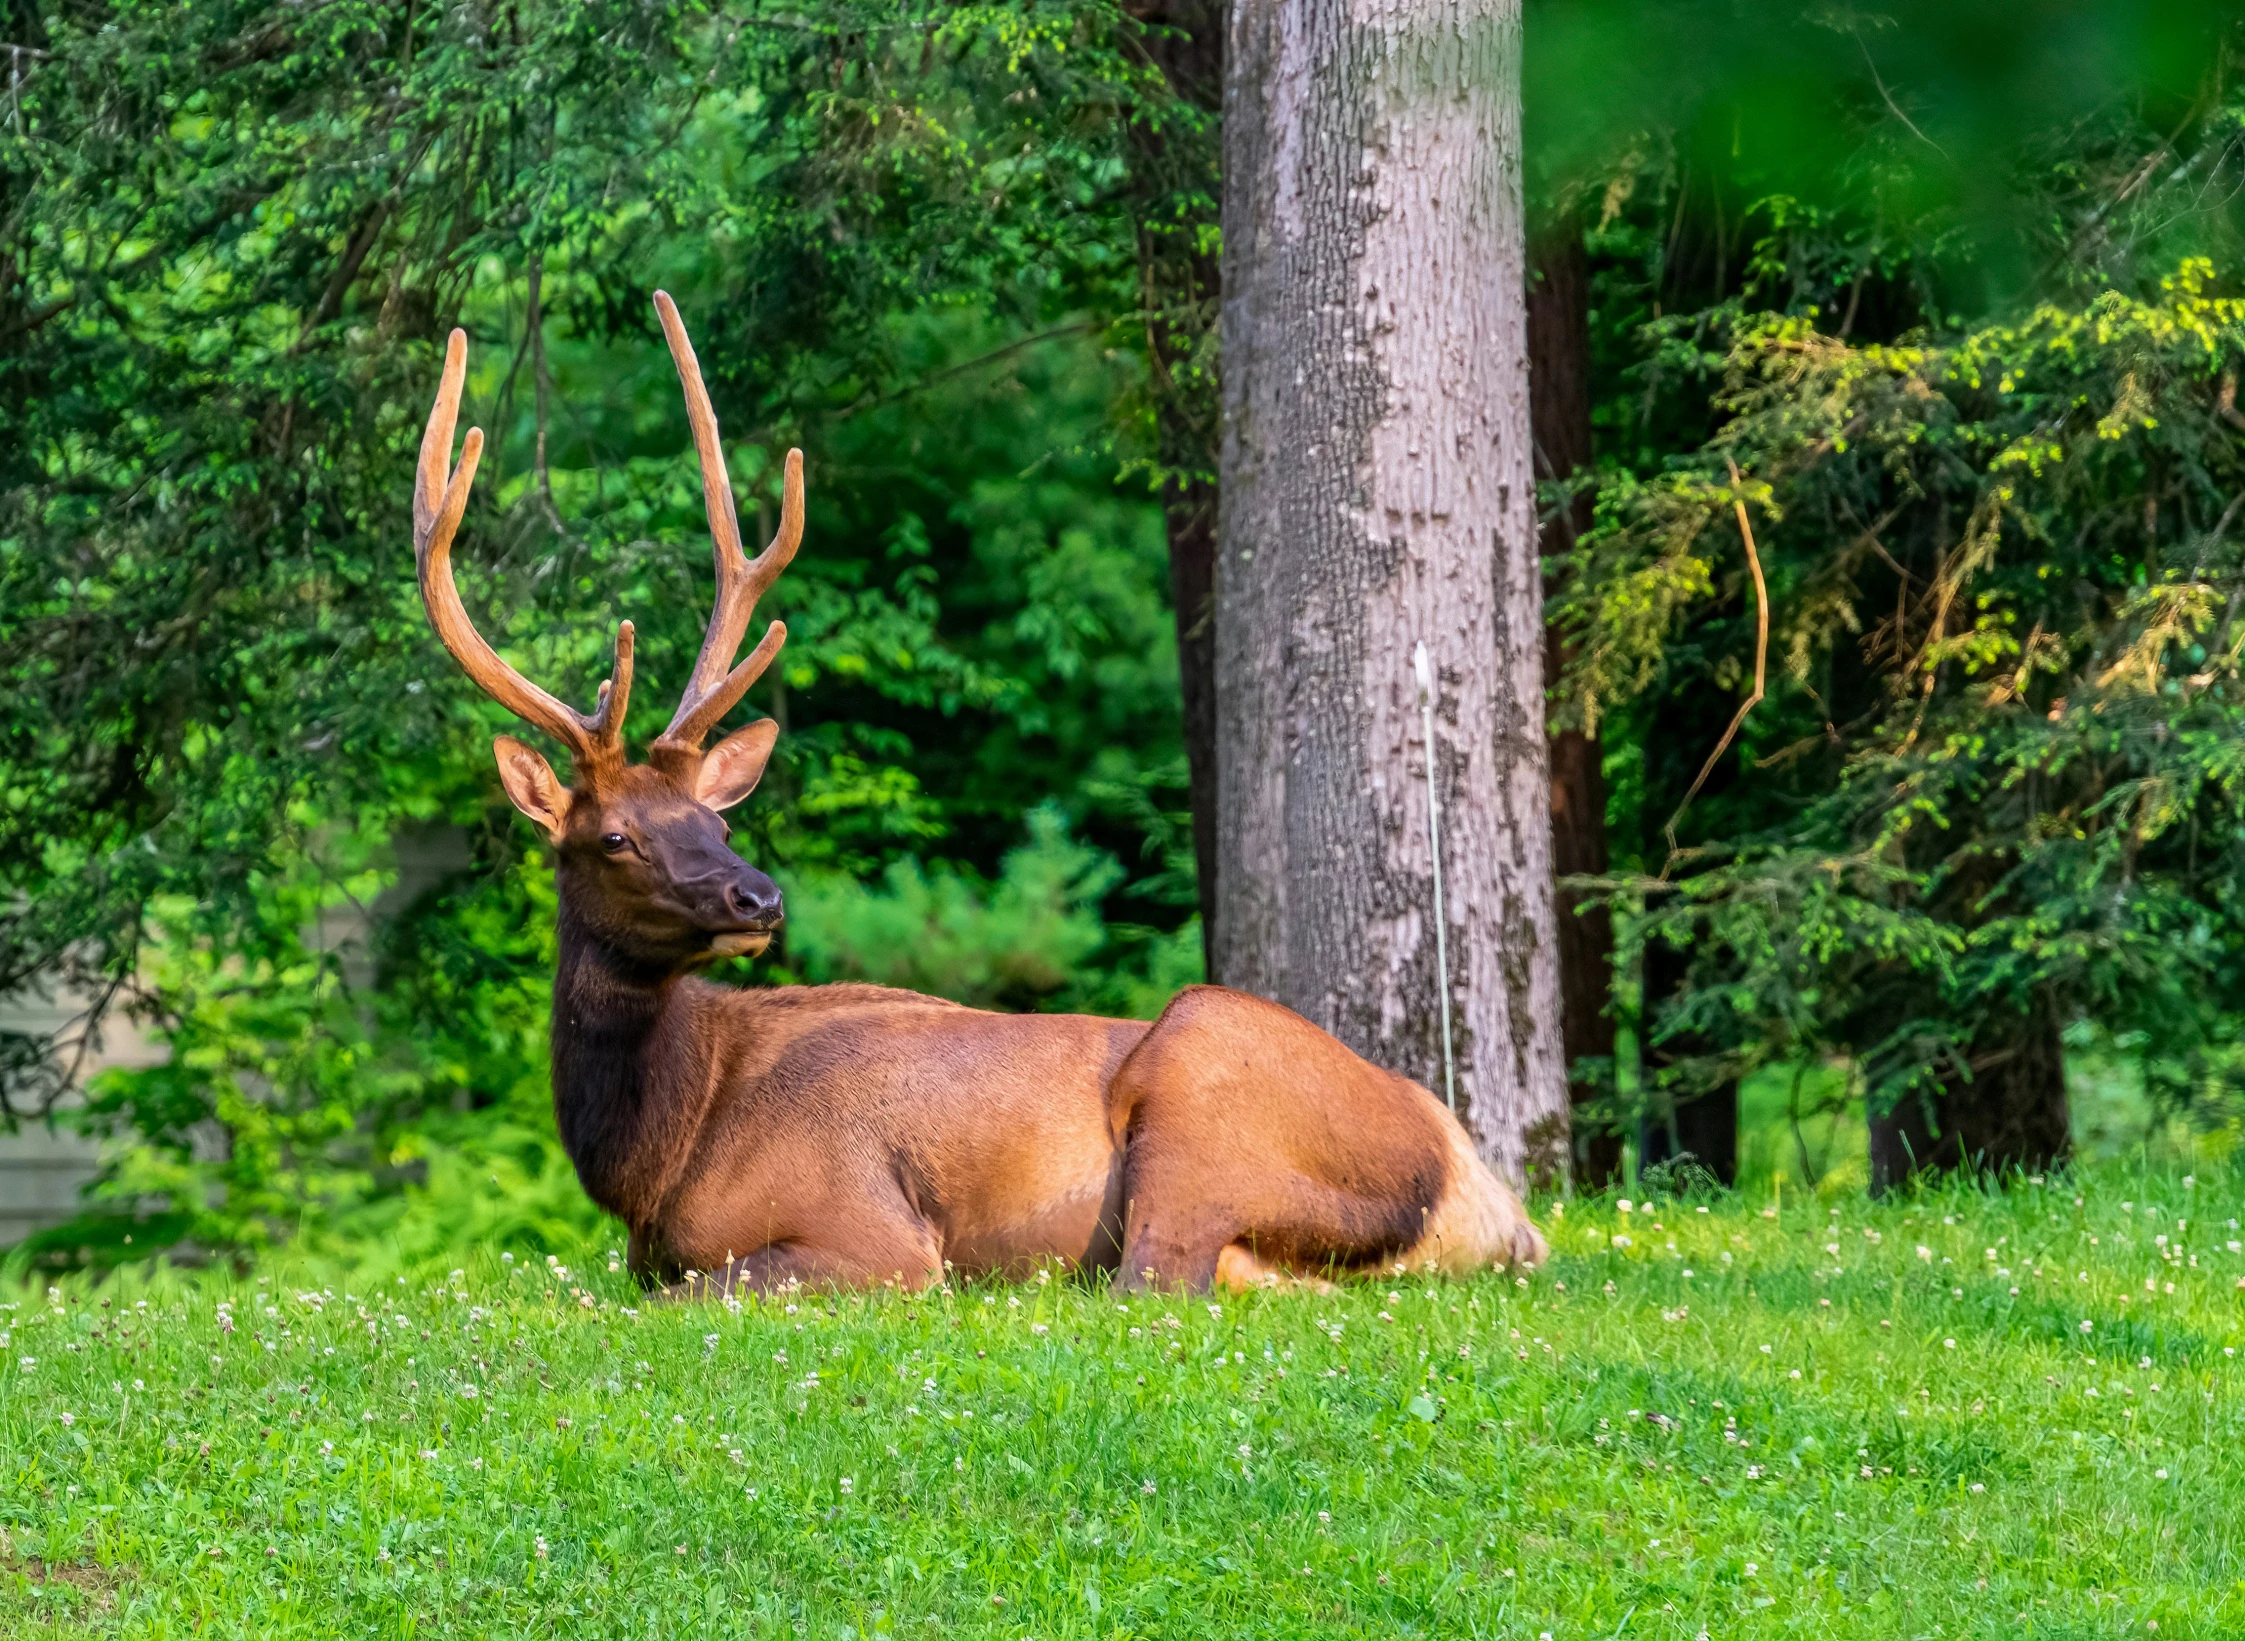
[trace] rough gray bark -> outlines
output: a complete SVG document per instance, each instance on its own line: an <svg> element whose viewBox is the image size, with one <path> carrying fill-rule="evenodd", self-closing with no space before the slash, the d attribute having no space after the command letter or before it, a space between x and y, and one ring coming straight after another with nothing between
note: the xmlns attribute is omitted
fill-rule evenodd
<svg viewBox="0 0 2245 1641"><path fill-rule="evenodd" d="M1438 670L1437 749L1461 1111L1483 1154L1505 1177L1551 1179L1566 1167L1568 1105L1561 1045L1542 676L1543 627L1528 402L1520 161L1518 0L1237 0L1231 15L1226 81L1222 351L1224 416L1215 599L1218 738L1216 977L1294 1007L1370 1058L1439 1090L1442 1080L1423 750L1410 655L1423 639Z"/></svg>

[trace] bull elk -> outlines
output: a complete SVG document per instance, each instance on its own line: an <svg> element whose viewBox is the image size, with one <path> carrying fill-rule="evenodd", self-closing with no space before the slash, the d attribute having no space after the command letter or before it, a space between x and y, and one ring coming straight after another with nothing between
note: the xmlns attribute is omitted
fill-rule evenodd
<svg viewBox="0 0 2245 1641"><path fill-rule="evenodd" d="M720 815L754 790L778 736L769 719L703 743L779 652L786 630L775 620L745 661L732 665L757 601L791 560L803 533L802 455L788 453L779 530L755 560L746 559L715 419L694 352L671 298L654 298L684 389L715 553L715 608L678 708L640 766L627 761L623 730L633 682L633 625L618 627L612 674L585 715L516 673L474 629L456 589L449 553L481 454L481 429L468 430L457 468L447 471L466 362L465 333L454 330L420 453L413 512L420 589L439 638L482 690L569 750L574 778L565 787L539 752L507 735L494 743L505 792L552 844L560 900L551 1048L558 1131L589 1196L629 1226L631 1269L649 1283L686 1278L696 1291L942 1281L944 1272L1013 1274L1055 1258L1138 1285L1241 1286L1282 1277L1428 1264L1452 1271L1541 1260L1546 1248L1515 1195L1483 1166L1453 1115L1420 1085L1375 1067L1290 1010L1214 985L1183 990L1154 1023L1075 1016L996 1014L872 984L745 990L715 986L693 971L719 956L761 953L783 921L779 888L731 851Z"/></svg>

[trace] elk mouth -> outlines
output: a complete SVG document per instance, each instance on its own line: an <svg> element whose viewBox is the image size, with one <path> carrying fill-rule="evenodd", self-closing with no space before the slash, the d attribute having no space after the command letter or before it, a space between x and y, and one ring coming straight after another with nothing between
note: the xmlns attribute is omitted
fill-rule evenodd
<svg viewBox="0 0 2245 1641"><path fill-rule="evenodd" d="M769 929L717 933L710 938L710 951L717 956L759 956L770 946L774 932Z"/></svg>

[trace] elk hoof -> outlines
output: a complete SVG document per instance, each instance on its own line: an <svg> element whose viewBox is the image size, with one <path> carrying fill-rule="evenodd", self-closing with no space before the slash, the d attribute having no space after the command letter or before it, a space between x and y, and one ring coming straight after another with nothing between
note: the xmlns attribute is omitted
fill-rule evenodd
<svg viewBox="0 0 2245 1641"><path fill-rule="evenodd" d="M1522 1268L1540 1267L1549 1257L1549 1244L1531 1221L1522 1216L1515 1225L1511 1239L1511 1265Z"/></svg>

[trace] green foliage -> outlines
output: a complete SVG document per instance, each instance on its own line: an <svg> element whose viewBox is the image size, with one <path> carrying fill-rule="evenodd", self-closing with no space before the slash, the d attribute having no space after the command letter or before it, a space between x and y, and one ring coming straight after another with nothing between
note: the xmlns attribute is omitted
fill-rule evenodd
<svg viewBox="0 0 2245 1641"><path fill-rule="evenodd" d="M2032 1021L2055 1019L2121 1060L2164 1110L2218 1126L2236 1107L2234 784L2223 754L2234 686L2202 677L2221 652L2234 577L2236 274L2243 253L2234 20L2184 9L2083 8L2067 26L2111 32L2108 49L2030 68L2057 40L1998 28L1984 53L1951 49L1986 17L1958 8L1871 18L1818 12L1747 47L1728 78L1720 29L1674 78L1675 122L1610 149L1607 169L1567 179L1593 254L1598 529L1558 566L1574 661L1554 715L1599 729L1606 745L1623 1008L1650 1054L1643 1074L1597 1065L1617 1119L1735 1081L1843 1064L1874 1114L1915 1093L1953 1097L2016 1051ZM1769 595L1768 692L1725 739L1757 676L1757 597L1735 510L1746 503ZM1792 69L1826 101L1807 131L1797 85L1772 101L1750 94L1758 65L1818 32ZM1563 41L1611 22L1627 4L1553 21ZM2203 28L2206 50L2170 49Z"/></svg>
<svg viewBox="0 0 2245 1641"><path fill-rule="evenodd" d="M986 885L964 870L907 859L890 864L877 887L841 873L808 873L787 878L786 965L810 983L869 982L919 991L980 1007L1072 1007L1112 1016L1152 1018L1178 989L1201 979L1199 924L1191 921L1171 933L1102 922L1096 906L1121 874L1111 857L1068 839L1054 810L1031 813L1031 842L1006 856L999 879ZM1111 944L1107 963L1096 961Z"/></svg>
<svg viewBox="0 0 2245 1641"><path fill-rule="evenodd" d="M1913 280L1940 293L1942 314L1982 312L2037 295L2052 278L2130 282L2150 260L2171 262L2229 208L2213 176L2234 162L2219 128L2230 123L2237 14L2220 0L2083 0L2024 25L2014 9L1986 0L1895 0L1874 10L1821 4L1773 6L1728 0L1568 0L1526 6L1526 161L1548 197L1586 200L1610 225L1617 194L1657 178L1669 210L1647 215L1657 276L1646 296L1671 314L1734 294L1753 262L1784 264L1779 289L1845 289L1860 268L1909 261Z"/></svg>
<svg viewBox="0 0 2245 1641"><path fill-rule="evenodd" d="M754 703L787 730L739 845L812 896L840 875L950 885L961 972L1014 965L1023 920L1059 931L1006 1000L1142 999L1192 929L1174 643L1160 513L1120 475L1141 453L1114 432L1144 415L1141 131L1171 139L1170 220L1191 218L1190 132L1132 19L1100 0L985 6L420 6L371 2L306 10L123 3L26 22L29 57L0 141L0 603L0 992L56 981L148 1020L176 1050L171 1066L104 1081L85 1118L116 1141L97 1212L52 1243L119 1253L170 1236L246 1251L280 1236L478 1224L490 1178L535 1183L522 1213L561 1226L590 1222L558 1182L544 1072L551 891L531 839L501 804L487 745L511 720L471 688L428 635L406 547L409 468L449 325L474 337L465 417L493 435L458 549L464 593L482 628L529 676L588 700L619 616L638 625L644 739L699 644L710 591L698 477L648 291L679 293L722 419L745 520L775 500L779 449L803 444L811 478L807 545L765 610L789 622L789 649ZM410 906L397 903L391 844L435 828L465 833L469 858ZM1041 805L1079 841L1080 869L1013 888L1000 867ZM59 1086L41 1041L7 1039L7 1112L37 1111ZM325 946L352 906L375 906L379 929L357 957ZM986 878L1003 912L966 909Z"/></svg>
<svg viewBox="0 0 2245 1641"><path fill-rule="evenodd" d="M2041 1632L2216 1637L2245 1623L2245 1568L2230 1520L2245 1474L2236 1289L2245 1182L2226 1164L2196 1172L2105 1167L1996 1195L1958 1186L1867 1206L1858 1196L1546 1204L1555 1263L1535 1280L1349 1282L1337 1293L1125 1298L1070 1281L743 1303L648 1305L601 1240L427 1248L366 1244L341 1268L290 1248L237 1275L142 1268L108 1282L13 1289L0 1318L0 1604L12 1636L143 1634L193 1622L214 1636L830 1634L1363 1636L1491 1634L1876 1637Z"/></svg>
<svg viewBox="0 0 2245 1641"><path fill-rule="evenodd" d="M909 858L891 864L877 889L840 873L800 876L784 884L790 909L787 960L810 982L865 981L931 993L983 1007L1032 1003L1061 989L1105 939L1095 904L1118 874L1109 857L1065 841L1056 814L1041 810L1032 821L1033 843L1007 856L1001 878L986 891L954 869L926 870Z"/></svg>
<svg viewBox="0 0 2245 1641"><path fill-rule="evenodd" d="M2018 1013L2036 991L2158 1045L2152 1071L2175 1094L2224 1095L2233 1088L2245 802L2238 775L2241 548L2229 532L2245 467L2231 422L2245 306L2217 292L2210 266L2188 262L2144 300L2114 293L1937 341L1855 345L1818 331L1811 316L1737 315L1719 352L1691 362L1719 372L1723 429L1700 458L1607 490L1608 529L1584 553L1579 703L1587 719L1640 695L1671 666L1670 639L1702 603L1746 601L1736 503L1746 503L1769 581L1771 697L1739 740L1740 782L1772 780L1789 800L1764 826L1743 837L1709 814L1683 823L1711 839L1670 856L1658 881L1635 885L1649 935L1697 952L1701 985L1671 1023L1724 1045L1714 1076L1836 1051L1865 1061L1876 1101L1956 1064L1989 1016ZM1711 670L1716 687L1740 687L1735 637Z"/></svg>

